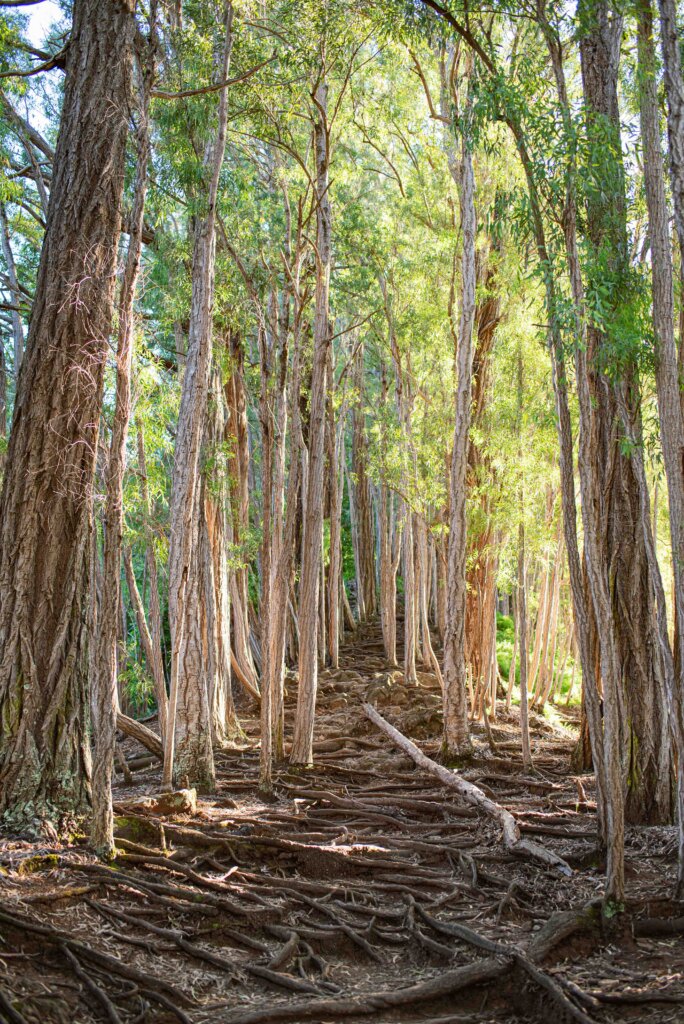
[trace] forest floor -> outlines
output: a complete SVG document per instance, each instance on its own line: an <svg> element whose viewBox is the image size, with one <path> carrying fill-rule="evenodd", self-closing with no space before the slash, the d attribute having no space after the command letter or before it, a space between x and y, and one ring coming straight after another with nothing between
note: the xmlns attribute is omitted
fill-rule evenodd
<svg viewBox="0 0 684 1024"><path fill-rule="evenodd" d="M368 701L431 756L437 758L441 723L439 691L433 675L424 672L409 691L386 667L377 625L362 626L343 648L339 670L321 672L314 768L296 771L284 764L276 773L276 799L267 803L258 794L258 752L253 746L217 755L218 793L199 800L196 814L165 817L131 809L131 802L160 790L158 764L136 771L133 786L117 782L117 842L122 851L112 868L97 862L83 842L30 844L7 837L0 842L0 1021L12 1024L172 1022L371 1022L381 1024L547 1021L681 1021L684 1017L684 911L670 902L677 854L674 828L628 830L628 924L616 934L603 932L592 904L602 893L602 866L597 859L592 777L573 776L569 765L574 736L570 724L533 717L534 772L522 772L516 715L500 715L493 726L494 752L476 728L477 754L463 774L517 816L524 834L554 850L573 866L572 878L504 851L499 828L409 761L364 715L361 702ZM249 740L258 737L258 719L244 714ZM141 759L136 743L125 741L127 757ZM291 727L295 693L291 685L286 706Z"/></svg>

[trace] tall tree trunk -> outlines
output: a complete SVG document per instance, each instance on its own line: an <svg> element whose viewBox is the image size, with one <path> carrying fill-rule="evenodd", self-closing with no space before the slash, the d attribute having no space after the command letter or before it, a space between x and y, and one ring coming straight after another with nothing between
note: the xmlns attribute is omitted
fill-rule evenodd
<svg viewBox="0 0 684 1024"><path fill-rule="evenodd" d="M550 322L547 339L551 362L558 438L563 528L567 554L573 606L583 678L582 722L589 734L589 744L578 743L574 756L581 767L588 767L587 760L593 761L597 783L597 813L599 833L605 843L607 833L606 814L607 789L604 755L604 733L600 702L598 661L598 631L590 584L580 555L577 526L572 425L568 393L563 337L558 315L557 286L552 274L534 168L518 123L514 119L508 122L515 135L516 143L527 181L537 253L541 265L547 268L544 278L546 307ZM561 41L542 16L541 25L550 55L565 132L570 143L565 173L565 197L562 218L567 263L573 299L576 327L575 351L578 392L586 378L586 322L582 280L577 240L577 199L576 195L577 157L571 111L566 88ZM587 455L590 447L590 427L588 421L580 416L579 454L580 484L590 465ZM587 414L592 407L584 403L581 407ZM589 545L585 533L585 557Z"/></svg>
<svg viewBox="0 0 684 1024"><path fill-rule="evenodd" d="M394 496L383 480L380 485L380 607L382 634L386 659L391 667L397 667L396 595L397 591L396 577L400 558L401 542L395 532Z"/></svg>
<svg viewBox="0 0 684 1024"><path fill-rule="evenodd" d="M314 324L314 347L308 437L308 463L303 522L303 551L299 597L299 686L291 756L292 763L309 764L313 756L313 736L318 670L318 629L320 574L322 559L322 541L326 391L328 352L330 344L329 309L332 220L329 192L329 127L327 117L327 85L322 73L312 98L315 106L314 129L316 171L315 178L317 235L316 250L316 278Z"/></svg>
<svg viewBox="0 0 684 1024"><path fill-rule="evenodd" d="M357 574L360 590L358 606L363 612L363 618L372 619L377 611L376 579L375 572L375 536L371 486L367 473L368 457L363 392L364 347L359 345L354 361L353 379L357 397L352 414L352 465L357 534L357 543L355 551L357 562Z"/></svg>
<svg viewBox="0 0 684 1024"><path fill-rule="evenodd" d="M7 380L6 367L3 342L0 338L0 475L3 473L5 464L5 443L7 435Z"/></svg>
<svg viewBox="0 0 684 1024"><path fill-rule="evenodd" d="M11 317L14 351L14 370L15 380L18 380L24 349L24 333L20 309L21 295L11 244L10 234L5 205L0 201L0 237L3 256L7 269L10 296L12 303Z"/></svg>
<svg viewBox="0 0 684 1024"><path fill-rule="evenodd" d="M676 0L658 0L660 12L661 44L664 68L665 89L667 100L667 119L671 183L676 227L680 252L680 257L684 262L684 81L682 68L681 45L677 25L677 7Z"/></svg>
<svg viewBox="0 0 684 1024"><path fill-rule="evenodd" d="M518 603L513 595L512 608L512 614L514 626L514 637L511 658L508 675L506 694L506 711L510 713L513 689L516 679L516 669L518 652L519 630L519 618Z"/></svg>
<svg viewBox="0 0 684 1024"><path fill-rule="evenodd" d="M234 705L232 687L229 577L226 520L228 504L228 487L221 468L216 476L205 480L201 513L207 552L204 600L206 608L209 679L209 696L211 719L211 733L214 746L221 750L243 735ZM225 434L225 408L219 368L215 367L212 374L211 397L209 404L206 431L207 446L210 453L222 445Z"/></svg>
<svg viewBox="0 0 684 1024"><path fill-rule="evenodd" d="M219 179L225 148L227 117L227 89L225 85L220 91L215 137L206 144L203 167L207 182L206 208L196 227L193 256L191 308L186 366L184 374L174 457L170 509L169 581L169 616L171 636L171 671L163 778L164 787L171 788L173 780L175 733L178 706L185 713L178 716L180 739L185 752L183 762L185 768L203 788L211 788L214 774L213 761L197 730L210 724L196 706L202 703L204 691L201 675L201 639L198 633L199 625L198 604L201 591L198 586L197 521L199 506L199 461L206 411L212 352L212 317L214 293L216 205ZM224 17L225 43L216 76L216 82L226 82L232 45L232 5L226 3Z"/></svg>
<svg viewBox="0 0 684 1024"><path fill-rule="evenodd" d="M179 623L180 640L176 700L176 729L167 731L167 748L173 741L174 749L173 771L182 787L194 786L201 792L212 792L215 784L215 774L211 722L211 695L215 680L210 678L210 670L215 668L209 656L209 629L206 594L210 581L211 556L201 511L204 501L206 483L203 479L197 483L198 494L195 499L196 512L191 525L191 557L182 607L183 621Z"/></svg>
<svg viewBox="0 0 684 1024"><path fill-rule="evenodd" d="M149 587L149 624L150 646L147 653L148 665L153 680L162 745L165 743L168 705L162 646L162 621L157 559L152 526L152 512L149 493L143 426L141 420L137 418L136 425L138 464L138 473L141 491L143 522L145 541L145 563Z"/></svg>
<svg viewBox="0 0 684 1024"><path fill-rule="evenodd" d="M87 605L93 478L106 355L113 310L117 248L120 234L132 51L135 27L131 0L76 0L66 64L66 81L47 226L42 249L27 348L18 389L0 508L0 712L4 737L0 752L0 812L16 827L85 811L90 797L87 679Z"/></svg>
<svg viewBox="0 0 684 1024"><path fill-rule="evenodd" d="M230 355L231 371L225 387L228 415L226 439L234 453L229 459L229 469L232 513L229 519L229 540L238 550L246 543L249 526L249 458L247 404L244 376L244 348L238 335L229 333L226 344ZM248 573L246 565L231 571L230 590L233 632L232 639L235 660L242 685L253 695L258 693L258 679L250 647L248 608Z"/></svg>
<svg viewBox="0 0 684 1024"><path fill-rule="evenodd" d="M527 619L526 588L525 533L524 524L521 519L519 526L518 545L518 570L517 593L518 623L518 645L520 652L520 720L523 766L528 769L532 764L529 730L528 697L528 680ZM522 489L520 503L522 507Z"/></svg>
<svg viewBox="0 0 684 1024"><path fill-rule="evenodd" d="M274 437L272 407L272 357L274 344L272 336L272 325L261 322L258 329L259 339L260 381L259 414L261 429L262 538L261 549L261 603L260 607L262 666L260 737L260 771L259 786L265 792L270 792L272 788L273 735L272 708L273 684L274 677L270 657L273 647L271 638L273 626L271 607L272 585L272 500L274 445Z"/></svg>
<svg viewBox="0 0 684 1024"><path fill-rule="evenodd" d="M292 543L291 539L293 528L285 508L286 441L288 420L288 403L287 388L290 303L292 288L288 285L283 294L279 319L279 343L278 362L274 385L275 393L273 400L275 411L273 423L274 435L272 499L273 521L270 579L270 625L268 631L268 679L263 678L270 691L272 756L277 759L284 758L284 674L285 622L288 583L291 575ZM298 339L295 338L295 363L298 359ZM289 228L286 240L286 248L289 255ZM289 205L286 200L286 210L289 225ZM291 462L298 463L296 452Z"/></svg>
<svg viewBox="0 0 684 1024"><path fill-rule="evenodd" d="M402 541L402 573L404 589L404 677L406 683L413 684L417 683L416 664L417 636L416 605L416 584L414 538L414 515L410 507L406 502L402 502L403 516Z"/></svg>
<svg viewBox="0 0 684 1024"><path fill-rule="evenodd" d="M93 774L92 791L93 810L90 837L92 846L99 855L109 860L115 853L111 786L114 769L118 702L117 681L117 645L119 614L121 603L121 569L124 522L123 491L126 462L126 447L131 411L131 376L133 349L134 303L139 273L150 148L149 125L149 103L154 73L154 50L156 43L156 8L153 3L150 14L149 55L140 68L139 108L136 135L137 165L128 245L119 300L116 366L116 398L106 477L106 493L104 515L102 598L99 613L93 676L91 680L94 735L94 754L97 771Z"/></svg>
<svg viewBox="0 0 684 1024"><path fill-rule="evenodd" d="M342 504L340 488L340 457L343 438L340 427L336 424L334 405L334 378L331 345L328 355L328 371L327 428L326 432L327 448L330 533L329 538L328 598L327 647L329 664L335 669L339 667L340 625L340 587L342 564L341 533L341 520ZM340 420L344 423L344 410L341 410Z"/></svg>
<svg viewBox="0 0 684 1024"><path fill-rule="evenodd" d="M675 679L666 671L670 717L679 766L679 850L678 889L684 892L684 794L681 787L684 756L684 723L682 701L684 697L684 630L680 627L684 621L684 479L683 475L684 433L677 352L674 331L674 290L661 145L652 13L650 0L640 0L638 10L639 97L644 154L644 177L648 212L652 270L652 304L656 349L656 380L661 438L668 489L670 529L675 600L678 675ZM678 183L675 166L684 174L684 138L671 139L674 190ZM666 78L669 107L674 106L669 95L673 88L681 103L679 127L684 134L684 85L669 81L670 75L666 65ZM681 191L676 219L684 215L684 176L679 184ZM671 45L663 39L664 52L669 52ZM669 28L664 19L662 28L663 36ZM670 5L665 1L661 5L663 12ZM665 654L666 665L672 659ZM667 624L663 639L667 641ZM664 595L659 599L664 605Z"/></svg>
<svg viewBox="0 0 684 1024"><path fill-rule="evenodd" d="M630 457L622 453L617 430L618 412L612 383L598 368L603 354L612 344L600 325L590 322L587 331L589 364L595 380L595 430L591 454L596 463L597 482L611 481L606 497L597 507L601 510L599 528L604 586L610 590L619 673L619 690L612 699L604 676L604 735L615 711L616 742L624 761L622 783L626 788L625 819L637 823L669 822L672 813L670 772L662 770L662 723L665 715L660 686L662 671L660 646L656 635L653 592L644 539L650 524L643 523L638 481ZM579 42L589 144L590 180L587 195L590 275L604 280L607 272L615 280L626 280L628 272L624 171L622 163L617 85L620 41L622 37L621 19L604 0L584 0L581 15L586 26ZM619 385L626 404L624 430L634 423L640 435L640 401L637 369L627 368Z"/></svg>
<svg viewBox="0 0 684 1024"><path fill-rule="evenodd" d="M467 523L466 503L467 465L472 402L473 330L475 307L475 245L476 223L472 156L465 135L462 141L460 177L460 203L463 239L461 311L458 336L456 412L450 479L450 519L447 590L447 614L444 647L444 748L449 756L468 754L472 748L468 726L467 701L467 671L465 647Z"/></svg>

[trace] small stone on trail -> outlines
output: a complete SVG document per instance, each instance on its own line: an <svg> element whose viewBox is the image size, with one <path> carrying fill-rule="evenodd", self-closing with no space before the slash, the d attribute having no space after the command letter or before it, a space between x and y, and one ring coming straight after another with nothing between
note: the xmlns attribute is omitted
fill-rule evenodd
<svg viewBox="0 0 684 1024"><path fill-rule="evenodd" d="M197 790L187 788L154 796L146 797L139 800L127 801L125 805L128 810L139 810L162 816L181 814L195 815L197 811Z"/></svg>

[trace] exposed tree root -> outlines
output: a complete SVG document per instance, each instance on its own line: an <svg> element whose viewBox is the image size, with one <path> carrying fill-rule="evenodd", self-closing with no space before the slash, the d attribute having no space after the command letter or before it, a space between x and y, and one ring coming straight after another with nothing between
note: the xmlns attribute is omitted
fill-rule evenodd
<svg viewBox="0 0 684 1024"><path fill-rule="evenodd" d="M396 1007L412 1006L454 994L459 991L504 977L511 969L511 962L496 957L492 957L440 975L428 981L404 988L383 991L355 999L346 998L314 1000L307 1002L291 1003L236 1015L231 1018L231 1024L281 1024L329 1017L337 1018L372 1015L381 1010Z"/></svg>
<svg viewBox="0 0 684 1024"><path fill-rule="evenodd" d="M167 806L142 802L159 791L159 766L136 775L133 787L116 786L118 858L110 868L96 862L78 840L66 847L42 839L40 845L0 838L0 992L0 1020L15 1024L114 1024L151 1024L223 1022L375 1021L388 1024L544 1024L548 1021L609 1024L648 1017L649 1024L671 1022L684 995L676 943L682 909L669 901L674 856L669 829L636 834L629 902L645 917L633 919L634 931L612 935L605 956L594 846L592 781L584 778L585 805L578 814L575 779L566 769L572 743L535 722L535 759L541 774L529 779L515 754L493 757L476 726L474 764L459 775L471 784L487 779L486 797L524 826L547 831L560 859L576 849L572 880L538 857L515 855L500 842L501 820L407 759L361 712L361 701L387 670L375 624L361 624L351 646L342 649L340 670L321 672L314 765L301 772L284 765L274 773L275 802L265 803L258 795L259 761L255 747L237 748L218 756L217 796L199 800L194 813L170 818ZM375 694L402 733L433 757L439 743L437 680L423 671L409 701L403 684L392 677ZM515 735L516 722L504 713L497 720L498 735ZM129 764L142 748L127 738L122 745ZM286 695L286 727L291 723L295 693ZM258 722L244 717L249 739L258 737Z"/></svg>

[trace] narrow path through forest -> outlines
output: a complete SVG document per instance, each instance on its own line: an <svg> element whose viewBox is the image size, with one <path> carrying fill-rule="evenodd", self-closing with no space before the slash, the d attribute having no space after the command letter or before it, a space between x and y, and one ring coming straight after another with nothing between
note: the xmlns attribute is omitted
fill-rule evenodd
<svg viewBox="0 0 684 1024"><path fill-rule="evenodd" d="M533 721L535 772L523 775L516 719L503 715L493 726L494 752L480 735L475 761L462 773L517 815L523 832L564 857L575 869L572 878L504 852L499 829L418 768L366 719L361 704L367 700L429 755L437 757L442 715L435 676L420 672L418 687L407 691L400 673L388 673L377 625L361 626L343 649L339 670L321 672L313 769L296 771L285 764L276 774L276 799L267 803L258 794L258 752L253 745L218 755L218 792L199 801L196 813L163 817L129 805L159 791L159 764L136 771L133 786L119 782L116 790L118 859L111 869L97 862L80 841L67 848L46 840L41 847L7 839L0 846L0 1020L11 1022L221 1022L236 1024L285 1021L463 1022L681 1020L684 1004L684 953L675 922L657 924L672 887L676 858L674 829L632 830L628 837L629 901L641 922L635 935L602 936L590 904L602 891L602 865L597 861L592 778L570 775L571 731L539 719ZM124 745L132 766L140 762L140 747L130 740ZM255 715L245 718L249 742L259 738ZM287 699L289 727L297 691L291 686Z"/></svg>

